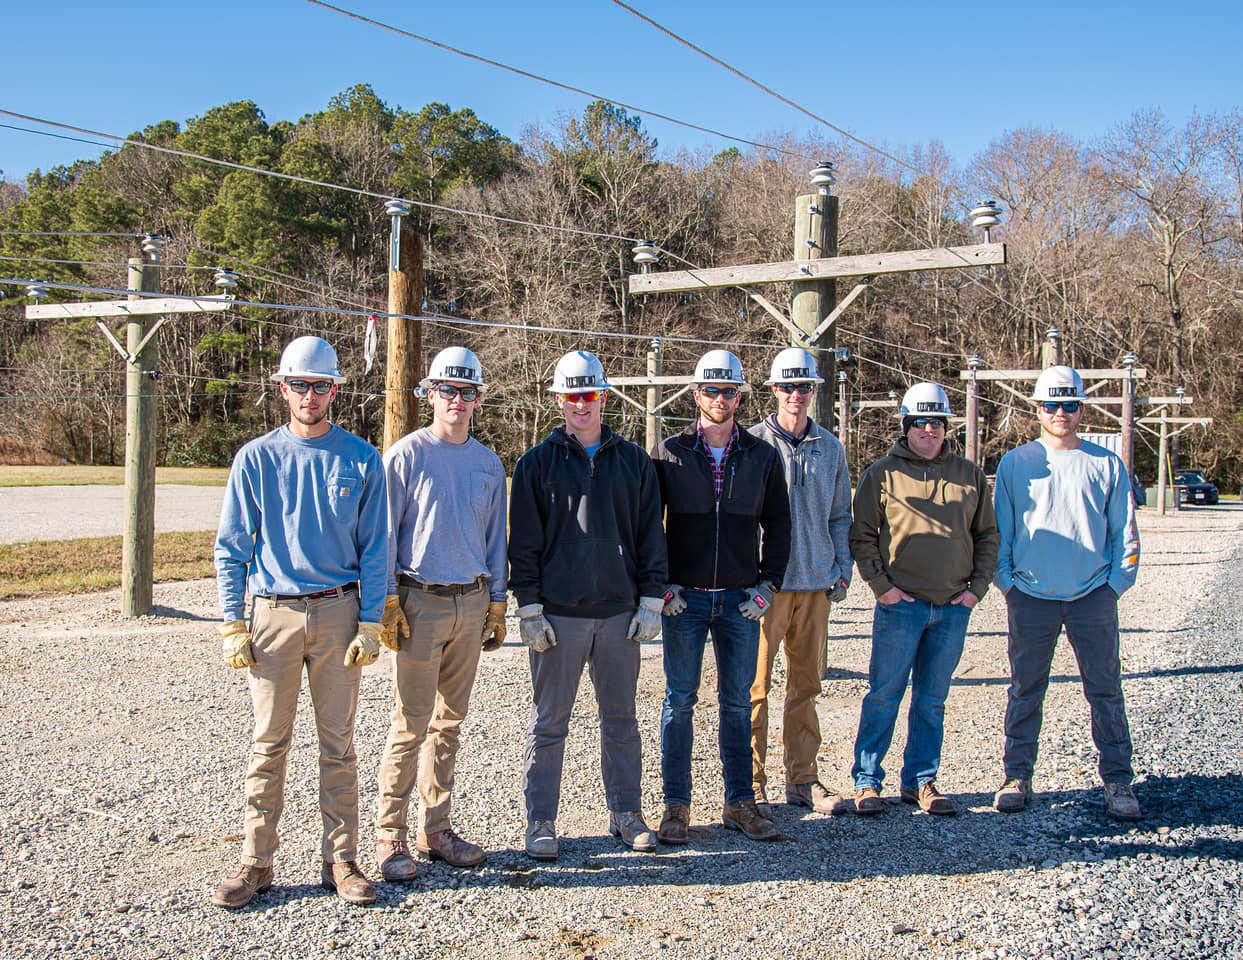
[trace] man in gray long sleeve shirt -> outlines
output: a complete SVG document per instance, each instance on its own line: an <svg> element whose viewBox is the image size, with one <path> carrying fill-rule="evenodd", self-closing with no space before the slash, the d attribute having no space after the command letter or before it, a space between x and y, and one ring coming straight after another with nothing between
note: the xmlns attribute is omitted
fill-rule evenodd
<svg viewBox="0 0 1243 960"><path fill-rule="evenodd" d="M396 704L379 776L376 858L386 881L413 880L416 870L408 848L407 811L416 782L422 809L416 847L421 854L460 867L478 866L486 859L482 848L457 836L449 818L460 726L466 715L481 648L498 648L505 638L506 580L506 495L504 470L497 456L468 434L484 386L478 358L469 350L453 346L438 353L422 386L430 393L433 423L398 440L383 456L389 495L389 603L386 610L384 642L396 651L395 690Z"/></svg>
<svg viewBox="0 0 1243 960"><path fill-rule="evenodd" d="M813 356L800 348L788 348L775 356L767 383L777 401L777 412L751 428L749 432L775 447L783 458L790 502L791 540L788 564L781 588L762 622L756 676L750 691L751 703L753 781L757 802L767 804L765 767L768 731L768 701L777 647L784 643L787 671L783 724L786 803L827 813L847 812L850 802L833 795L819 780L816 759L822 740L814 701L820 692L830 605L845 598L853 566L849 547L851 485L844 450L840 441L807 415L820 379Z"/></svg>

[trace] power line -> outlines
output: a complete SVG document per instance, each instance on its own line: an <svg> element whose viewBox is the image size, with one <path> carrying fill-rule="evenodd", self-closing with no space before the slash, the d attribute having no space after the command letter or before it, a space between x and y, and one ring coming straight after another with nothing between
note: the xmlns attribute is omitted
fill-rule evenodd
<svg viewBox="0 0 1243 960"><path fill-rule="evenodd" d="M29 231L0 229L0 235L33 236L79 236L133 238L143 238L145 234L138 233L118 232L83 231ZM7 113L7 111L0 110L0 113Z"/></svg>

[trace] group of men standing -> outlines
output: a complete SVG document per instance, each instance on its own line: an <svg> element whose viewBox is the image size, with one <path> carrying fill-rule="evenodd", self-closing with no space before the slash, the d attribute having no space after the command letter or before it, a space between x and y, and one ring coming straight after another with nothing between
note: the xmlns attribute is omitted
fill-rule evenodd
<svg viewBox="0 0 1243 960"><path fill-rule="evenodd" d="M216 547L225 662L247 669L255 719L240 861L212 896L217 905L236 909L270 886L297 700L305 664L319 733L322 883L352 903L373 903L376 890L358 866L358 795L353 733L361 667L376 661L381 643L395 652L394 709L379 776L375 856L384 880L401 883L417 875L408 822L417 787L416 853L464 868L484 863L485 851L457 834L450 818L455 762L481 651L504 642L507 590L516 596L520 637L528 647L534 700L522 760L527 854L554 861L565 741L584 666L595 688L609 831L634 851L689 842L693 725L706 642L711 638L716 664L724 825L759 841L778 837L767 793L768 700L776 651L784 645L787 673L783 728L786 802L825 813L879 813L885 756L908 680L912 693L900 796L931 813L954 813L956 803L937 789L945 701L971 613L994 577L1008 598L1012 679L1006 716L1005 782L995 798L998 811L1019 811L1027 802L1054 644L1064 624L1081 664L1110 812L1137 818L1118 657L1117 598L1134 580L1139 553L1128 480L1117 457L1077 437L1083 383L1070 368L1050 368L1036 385L1042 437L1002 458L994 510L984 473L945 444L951 407L942 387L918 383L902 400L902 437L861 476L852 509L850 479L841 442L807 415L820 379L812 355L794 347L776 355L768 381L777 410L747 431L735 419L749 385L736 355L710 350L695 367L695 421L647 453L602 423L608 382L598 357L580 350L561 357L549 388L564 421L517 461L508 505L502 462L469 434L486 386L477 356L461 346L439 352L421 386L431 400L432 422L395 443L384 455L326 419L342 377L331 345L305 336L287 346L276 375L291 421L239 450L230 474ZM854 562L877 597L869 678L855 748L853 797L836 795L821 783L816 764L821 738L816 712L831 604L845 599ZM641 745L635 709L642 643L662 633L665 695L660 718L663 818L653 833L641 810Z"/></svg>

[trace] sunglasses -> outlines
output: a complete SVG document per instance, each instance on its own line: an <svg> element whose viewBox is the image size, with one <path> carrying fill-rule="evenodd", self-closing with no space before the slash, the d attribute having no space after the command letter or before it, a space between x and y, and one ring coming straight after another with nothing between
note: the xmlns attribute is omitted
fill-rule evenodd
<svg viewBox="0 0 1243 960"><path fill-rule="evenodd" d="M739 388L733 387L704 386L699 388L699 392L713 399L718 396L728 399L733 399L739 396L740 392Z"/></svg>
<svg viewBox="0 0 1243 960"><path fill-rule="evenodd" d="M945 420L941 418L935 418L922 417L916 418L912 421L912 426L922 429L929 428L945 430L946 426Z"/></svg>
<svg viewBox="0 0 1243 960"><path fill-rule="evenodd" d="M811 394L815 385L811 383L779 383L774 385L777 390L783 393L788 394L796 393L803 396Z"/></svg>
<svg viewBox="0 0 1243 960"><path fill-rule="evenodd" d="M284 381L288 389L299 395L304 395L310 390L317 395L323 396L329 394L335 385L332 381L324 380L310 381L299 379L290 379Z"/></svg>
<svg viewBox="0 0 1243 960"><path fill-rule="evenodd" d="M1047 414L1052 415L1056 413L1060 407L1066 414L1074 414L1080 409L1081 401L1075 400L1068 400L1066 401L1049 401L1041 402L1040 405Z"/></svg>
<svg viewBox="0 0 1243 960"><path fill-rule="evenodd" d="M604 397L606 391L600 390L593 390L567 394L561 394L561 402L574 404L579 402L586 403L592 403Z"/></svg>
<svg viewBox="0 0 1243 960"><path fill-rule="evenodd" d="M443 398L447 400L451 400L460 395L463 401L470 402L476 400L479 394L479 389L475 386L458 386L446 383L435 384L434 390Z"/></svg>

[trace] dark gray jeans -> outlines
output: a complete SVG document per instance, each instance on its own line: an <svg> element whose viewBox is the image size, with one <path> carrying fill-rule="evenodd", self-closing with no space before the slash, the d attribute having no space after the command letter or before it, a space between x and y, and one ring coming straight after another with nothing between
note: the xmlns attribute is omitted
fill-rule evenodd
<svg viewBox="0 0 1243 960"><path fill-rule="evenodd" d="M584 664L588 665L598 707L600 725L601 767L608 810L618 812L641 810L641 745L634 706L640 662L640 645L627 638L631 612L599 620L548 615L558 644L543 653L530 653L534 701L525 745L524 792L528 820L555 820L558 812L565 740Z"/></svg>
<svg viewBox="0 0 1243 960"><path fill-rule="evenodd" d="M1117 597L1107 584L1074 601L1036 599L1014 587L1006 594L1009 628L1008 647L1011 675L1005 719L1005 777L1031 779L1036 760L1043 710L1055 646L1063 626L1078 662L1085 695L1090 707L1092 736L1099 753L1098 771L1103 782L1129 782L1133 779L1131 739L1121 685L1117 607Z"/></svg>

